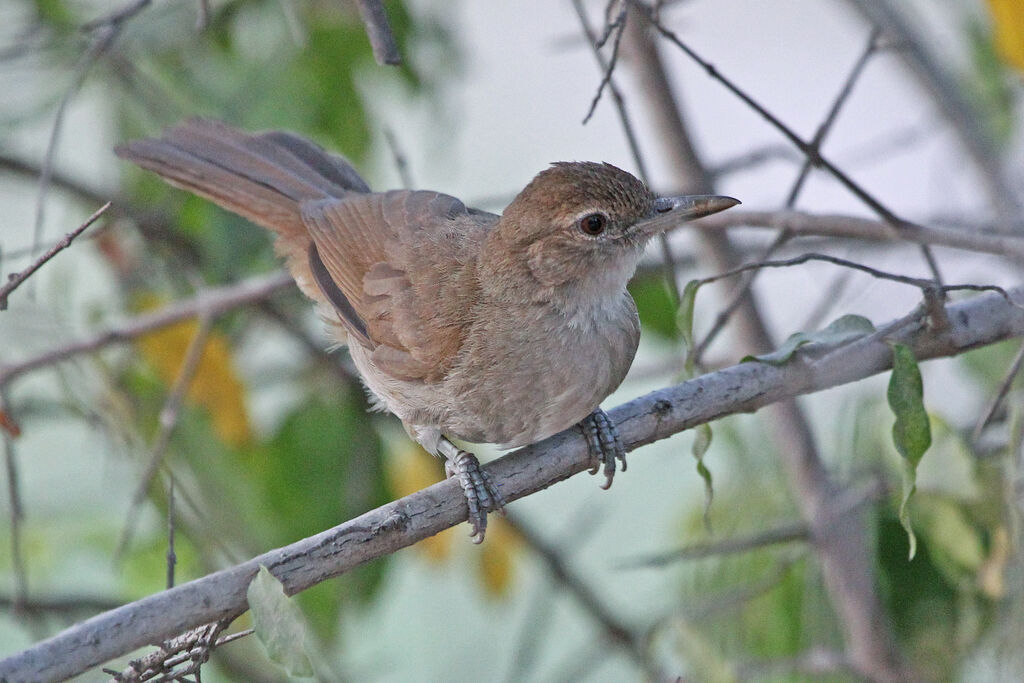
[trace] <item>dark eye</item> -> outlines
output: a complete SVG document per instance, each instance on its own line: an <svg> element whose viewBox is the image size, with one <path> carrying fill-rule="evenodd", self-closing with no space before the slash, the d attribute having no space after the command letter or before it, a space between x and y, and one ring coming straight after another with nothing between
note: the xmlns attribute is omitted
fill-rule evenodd
<svg viewBox="0 0 1024 683"><path fill-rule="evenodd" d="M581 218L578 223L581 230L586 234L593 236L597 236L605 231L607 223L607 218L604 214L598 213L592 213Z"/></svg>

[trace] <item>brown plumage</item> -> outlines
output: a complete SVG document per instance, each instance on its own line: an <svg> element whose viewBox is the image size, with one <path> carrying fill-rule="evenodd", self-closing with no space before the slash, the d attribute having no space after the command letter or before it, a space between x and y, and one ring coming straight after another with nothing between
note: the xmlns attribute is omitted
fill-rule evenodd
<svg viewBox="0 0 1024 683"><path fill-rule="evenodd" d="M295 135L278 132L250 136L213 120L193 119L153 139L135 141L117 148L117 154L278 234L276 246L302 290L334 321L333 336L348 342L354 362L377 401L400 418L410 435L432 452L446 455L466 490L475 540L482 540L487 510L501 506L501 496L471 455L454 447L443 435L511 447L531 443L579 423L610 485L616 458L625 461L620 443L598 404L621 383L638 347L639 325L635 307L625 287L650 236L681 222L727 208L737 201L720 197L656 198L637 178L609 164L561 162L538 174L500 216L468 208L455 197L427 190L372 193L348 162Z"/></svg>

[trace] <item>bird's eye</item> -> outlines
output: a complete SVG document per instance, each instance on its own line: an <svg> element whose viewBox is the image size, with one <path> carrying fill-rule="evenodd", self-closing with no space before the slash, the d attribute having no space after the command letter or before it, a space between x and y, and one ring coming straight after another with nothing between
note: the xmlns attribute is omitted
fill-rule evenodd
<svg viewBox="0 0 1024 683"><path fill-rule="evenodd" d="M607 217L601 213L592 213L581 218L578 223L580 230L588 235L595 236L602 234L605 230L607 225Z"/></svg>

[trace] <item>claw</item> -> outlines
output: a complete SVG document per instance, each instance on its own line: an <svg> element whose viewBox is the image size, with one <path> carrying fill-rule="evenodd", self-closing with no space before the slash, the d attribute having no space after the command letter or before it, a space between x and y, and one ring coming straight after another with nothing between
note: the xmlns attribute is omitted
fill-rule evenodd
<svg viewBox="0 0 1024 683"><path fill-rule="evenodd" d="M595 474L602 469L605 476L605 482L601 485L601 489L608 489L612 484L616 469L616 461L621 462L622 472L627 470L626 453L621 442L616 428L602 409L598 408L578 424L587 442L594 465L588 472Z"/></svg>
<svg viewBox="0 0 1024 683"><path fill-rule="evenodd" d="M504 500L488 473L482 469L475 455L460 449L453 456L446 459L445 468L449 477L457 477L467 502L468 510L468 520L472 529L471 538L474 543L479 544L484 540L487 523L487 512L504 511Z"/></svg>

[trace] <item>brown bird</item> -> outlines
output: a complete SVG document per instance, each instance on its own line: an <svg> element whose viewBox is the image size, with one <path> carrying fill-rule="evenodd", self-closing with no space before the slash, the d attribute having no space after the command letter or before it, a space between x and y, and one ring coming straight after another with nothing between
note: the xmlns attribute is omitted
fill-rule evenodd
<svg viewBox="0 0 1024 683"><path fill-rule="evenodd" d="M637 310L626 288L650 237L686 221L726 209L740 202L721 196L656 197L636 177L607 163L559 162L538 174L499 216L470 208L452 196L429 190L374 193L346 160L286 131L250 135L213 120L193 119L164 132L162 138L133 141L117 148L117 154L278 234L276 246L302 291L317 303L335 341L348 344L353 360L376 404L399 416L409 435L431 453L444 455L449 476L457 475L465 494L475 543L483 540L487 512L500 509L504 500L474 455L458 448L447 437L511 448L533 443L578 424L595 460L592 473L603 467L606 488L611 485L618 459L626 470L625 454L615 429L598 404L620 385L633 359L640 334Z"/></svg>

